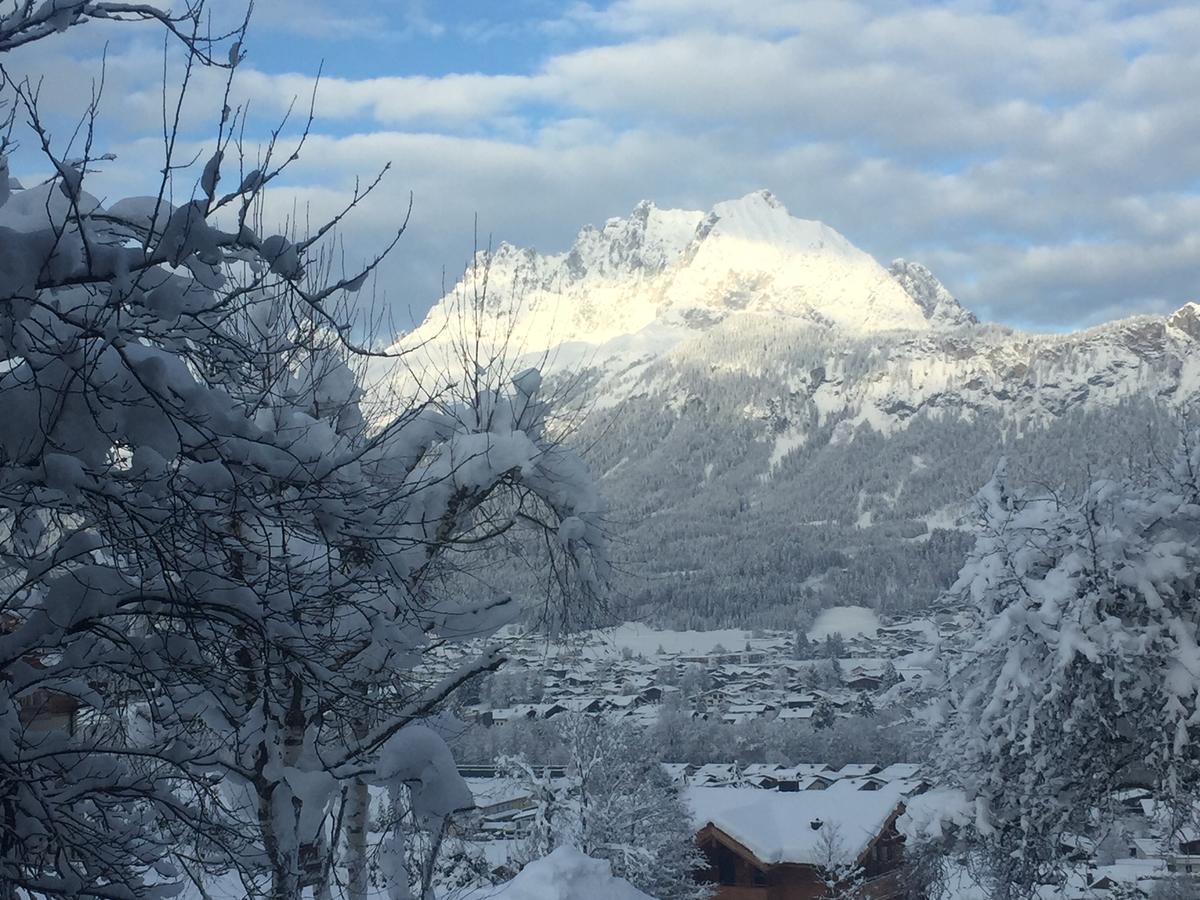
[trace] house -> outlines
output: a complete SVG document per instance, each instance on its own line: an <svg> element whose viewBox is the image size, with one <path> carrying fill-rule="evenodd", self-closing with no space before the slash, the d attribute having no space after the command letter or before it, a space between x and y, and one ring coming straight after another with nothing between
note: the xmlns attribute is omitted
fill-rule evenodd
<svg viewBox="0 0 1200 900"><path fill-rule="evenodd" d="M876 774L881 771L881 767L876 764L847 764L837 771L838 778L860 778Z"/></svg>
<svg viewBox="0 0 1200 900"><path fill-rule="evenodd" d="M803 708L785 708L778 714L778 719L785 721L804 721L812 719L815 712L815 708L809 707Z"/></svg>
<svg viewBox="0 0 1200 900"><path fill-rule="evenodd" d="M828 880L840 881L842 888L856 887L863 900L898 900L904 895L898 878L903 865L903 839L896 829L896 821L904 809L902 796L892 788L866 792L779 792L737 787L690 787L685 792L698 844L708 863L700 878L715 885L715 900L814 900L828 896Z"/></svg>
<svg viewBox="0 0 1200 900"><path fill-rule="evenodd" d="M864 791L878 791L890 783L876 776L865 776L842 779L837 782L837 787L841 789L848 789Z"/></svg>
<svg viewBox="0 0 1200 900"><path fill-rule="evenodd" d="M1095 867L1087 871L1086 884L1089 892L1086 896L1117 896L1116 891L1123 891L1122 897L1152 897L1156 883L1168 874L1164 864L1161 860L1143 861L1132 859L1118 859L1115 864ZM1103 895L1097 892L1108 892Z"/></svg>
<svg viewBox="0 0 1200 900"><path fill-rule="evenodd" d="M27 732L54 732L74 734L82 706L76 697L52 690L36 689L20 697L19 702L18 720Z"/></svg>
<svg viewBox="0 0 1200 900"><path fill-rule="evenodd" d="M662 763L661 767L674 782L681 782L685 781L693 775L698 767L694 764L688 763Z"/></svg>
<svg viewBox="0 0 1200 900"><path fill-rule="evenodd" d="M876 691L882 686L883 682L882 670L876 666L856 665L847 670L843 682L846 687L856 690Z"/></svg>
<svg viewBox="0 0 1200 900"><path fill-rule="evenodd" d="M735 724L763 717L774 711L774 706L770 704L758 703L743 703L731 705L722 717L723 721Z"/></svg>
<svg viewBox="0 0 1200 900"><path fill-rule="evenodd" d="M529 704L521 704L510 707L493 709L491 713L491 724L500 725L520 719L548 719L554 716L568 711L566 707L557 703L533 703Z"/></svg>
<svg viewBox="0 0 1200 900"><path fill-rule="evenodd" d="M51 732L74 734L83 708L78 698L72 695L49 689L37 687L19 696L18 704L18 722L27 733ZM22 619L11 612L0 613L0 635L12 634L22 623ZM34 670L46 670L48 659L35 655L23 657L21 662Z"/></svg>
<svg viewBox="0 0 1200 900"><path fill-rule="evenodd" d="M736 765L724 763L708 763L698 767L694 772L693 780L696 784L719 785L735 784L740 778L740 770Z"/></svg>
<svg viewBox="0 0 1200 900"><path fill-rule="evenodd" d="M913 779L918 777L922 768L920 764L916 763L894 763L884 768L877 773L878 777L886 781L890 781L902 779Z"/></svg>

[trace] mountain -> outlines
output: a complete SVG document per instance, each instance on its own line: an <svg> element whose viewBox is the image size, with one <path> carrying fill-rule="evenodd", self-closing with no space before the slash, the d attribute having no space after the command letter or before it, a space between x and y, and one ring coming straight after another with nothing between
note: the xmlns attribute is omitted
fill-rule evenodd
<svg viewBox="0 0 1200 900"><path fill-rule="evenodd" d="M759 191L701 213L639 204L629 217L582 229L568 252L548 256L504 245L476 266L403 343L419 348L427 366L443 367L464 310L473 315L484 346L520 346L530 359L569 379L587 413L572 433L602 478L612 509L621 591L636 613L679 628L725 624L791 627L826 605L860 603L889 612L919 607L934 599L955 575L972 540L964 528L973 495L1003 454L1015 474L1067 491L1104 468L1138 464L1171 439L1177 415L1200 396L1200 306L1191 303L1168 317L1139 316L1071 334L1032 334L979 322L923 264L897 259L887 269L826 225L792 217L773 195Z"/></svg>
<svg viewBox="0 0 1200 900"><path fill-rule="evenodd" d="M838 328L849 333L895 330L919 331L972 319L924 267L912 265L898 278L834 230L819 222L794 218L772 194L762 191L715 205L710 212L660 209L645 200L626 218L611 218L601 229L585 225L567 252L547 256L504 243L478 263L431 311L407 342L437 345L459 319L464 299L486 286L486 296L479 298L485 337L498 342L509 334L529 354L574 344L603 349L596 355L606 358L631 345L664 350L724 320L746 314Z"/></svg>

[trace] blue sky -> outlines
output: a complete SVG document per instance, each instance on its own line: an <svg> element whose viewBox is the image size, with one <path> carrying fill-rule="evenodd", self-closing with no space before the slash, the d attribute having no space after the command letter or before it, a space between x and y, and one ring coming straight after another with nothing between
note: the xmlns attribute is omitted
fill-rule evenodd
<svg viewBox="0 0 1200 900"><path fill-rule="evenodd" d="M314 220L334 210L355 181L393 163L385 186L343 230L348 255L366 256L384 242L413 191L414 222L381 281L400 326L421 315L471 254L476 216L482 234L551 252L567 248L580 225L627 213L639 199L699 209L758 188L769 188L798 216L824 220L885 263L897 255L924 261L982 317L1021 326L1062 329L1138 312L1164 312L1200 296L1200 53L1200 5L1190 2L1095 0L943 0L613 0L609 2L398 2L259 0L235 97L253 108L246 142L260 142L294 97L307 98L319 63L325 62L313 135L270 209L279 218L307 208ZM119 157L94 179L110 195L138 192L155 157L163 47L151 28L91 26L65 34L55 49L10 60L10 68L48 74L44 103L65 118L82 108L78 87L108 54L103 136ZM200 146L209 135L217 81L201 75L186 118L186 135ZM209 0L215 22L235 20L238 0Z"/></svg>

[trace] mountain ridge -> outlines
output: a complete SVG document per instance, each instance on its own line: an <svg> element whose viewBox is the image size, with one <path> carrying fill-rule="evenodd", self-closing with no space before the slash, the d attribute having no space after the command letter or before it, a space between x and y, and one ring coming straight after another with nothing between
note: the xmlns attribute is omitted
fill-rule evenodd
<svg viewBox="0 0 1200 900"><path fill-rule="evenodd" d="M503 242L492 253L482 254L407 339L413 344L434 341L459 314L462 306L486 280L486 296L478 298L488 338L496 340L511 333L529 353L576 342L598 345L655 326L674 331L676 339L742 312L766 313L854 330L923 330L931 325L948 326L974 319L924 266L895 275L826 224L794 217L769 191L756 191L735 200L717 202L709 212L660 208L643 199L627 217L611 218L602 227L584 225L567 251L548 255Z"/></svg>
<svg viewBox="0 0 1200 900"><path fill-rule="evenodd" d="M1147 463L1172 436L1179 416L1200 402L1200 304L1188 303L1166 316L1139 315L1068 333L1031 333L977 320L926 266L900 258L885 268L826 225L792 217L769 193L758 192L701 213L640 203L630 216L583 228L568 252L546 256L504 244L466 276L407 339L421 348L434 371L449 372L443 355L456 315L476 313L484 340L525 351L504 366L543 365L551 383L565 374L585 415L570 438L586 449L620 528L617 589L635 615L673 627L753 626L794 627L823 605L866 605L888 613L916 609L933 602L956 574L968 549L971 499L1002 455L1029 480L1071 491L1086 474ZM487 294L474 292L486 270Z"/></svg>

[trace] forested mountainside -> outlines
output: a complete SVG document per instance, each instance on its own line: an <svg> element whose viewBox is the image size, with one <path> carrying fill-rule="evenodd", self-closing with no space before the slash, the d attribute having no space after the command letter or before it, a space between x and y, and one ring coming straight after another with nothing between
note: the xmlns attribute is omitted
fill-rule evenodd
<svg viewBox="0 0 1200 900"><path fill-rule="evenodd" d="M577 436L601 476L628 575L622 583L644 615L677 628L728 624L790 627L821 607L850 603L890 612L922 607L953 581L972 539L965 531L973 497L1002 455L1021 476L1071 492L1093 474L1143 460L1159 446L1170 447L1177 419L1178 371L1191 343L1152 322L1078 338L1034 340L977 329L939 340L846 341L827 333L782 336L774 329L747 328L738 335L710 334L653 364L642 380L645 389L590 413ZM1158 355L1142 357L1125 340L1157 326L1163 338Z"/></svg>
<svg viewBox="0 0 1200 900"><path fill-rule="evenodd" d="M488 259L486 294L478 290L481 270L470 272L407 340L431 367L446 353L465 309L488 347L522 348L526 362L538 363L579 392L580 417L570 435L601 476L615 538L616 586L629 614L674 627L748 626L795 627L825 605L862 604L888 613L927 606L953 580L971 543L966 531L973 496L1003 455L1022 478L1069 492L1100 472L1134 465L1168 445L1200 391L1200 306L1190 303L1168 317L1140 316L1069 334L1033 335L978 322L923 265L898 259L887 269L830 228L792 217L769 193L759 192L702 213L639 205L630 217L583 229L571 250L551 257L503 245Z"/></svg>

